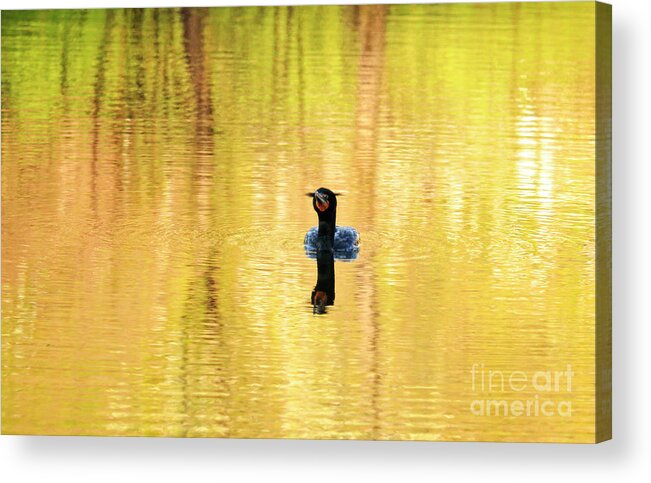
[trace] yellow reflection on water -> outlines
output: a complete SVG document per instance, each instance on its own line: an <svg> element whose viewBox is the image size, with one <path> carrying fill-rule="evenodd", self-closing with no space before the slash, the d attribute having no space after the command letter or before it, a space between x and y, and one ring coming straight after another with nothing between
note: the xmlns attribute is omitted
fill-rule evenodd
<svg viewBox="0 0 651 483"><path fill-rule="evenodd" d="M381 439L583 441L594 440L594 78L594 3L558 3L3 12L2 99L2 423L4 433ZM317 219L304 193L322 185L341 192L337 222L358 228L363 244L357 261L335 263L337 300L325 315L314 316L308 300L316 279L316 263L305 256L301 240ZM489 400L571 402L571 415L478 415L472 402ZM572 367L572 389L537 391L530 380L537 371L564 371ZM521 391L508 390L497 382L519 371L530 381ZM489 393L472 381L492 371L495 377Z"/></svg>

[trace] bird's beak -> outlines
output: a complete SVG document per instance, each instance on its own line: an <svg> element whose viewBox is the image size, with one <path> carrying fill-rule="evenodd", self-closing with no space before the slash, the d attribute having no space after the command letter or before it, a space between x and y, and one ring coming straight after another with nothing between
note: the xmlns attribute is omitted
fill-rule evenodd
<svg viewBox="0 0 651 483"><path fill-rule="evenodd" d="M318 191L314 194L317 209L322 212L327 210L329 206L329 203L328 196Z"/></svg>

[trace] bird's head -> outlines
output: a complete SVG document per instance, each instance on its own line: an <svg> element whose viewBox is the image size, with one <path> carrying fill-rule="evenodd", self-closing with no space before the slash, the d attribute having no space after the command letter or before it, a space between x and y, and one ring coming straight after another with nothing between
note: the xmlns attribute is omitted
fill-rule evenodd
<svg viewBox="0 0 651 483"><path fill-rule="evenodd" d="M337 194L326 188L320 188L315 191L306 194L313 199L313 206L317 214L334 212L336 210L337 200L336 198Z"/></svg>

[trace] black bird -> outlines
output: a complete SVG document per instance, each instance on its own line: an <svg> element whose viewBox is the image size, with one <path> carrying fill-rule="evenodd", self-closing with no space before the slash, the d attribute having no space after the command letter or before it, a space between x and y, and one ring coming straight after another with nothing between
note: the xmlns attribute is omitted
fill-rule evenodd
<svg viewBox="0 0 651 483"><path fill-rule="evenodd" d="M355 228L347 226L336 226L337 194L326 188L319 188L315 192L306 194L313 199L313 207L318 216L319 222L318 226L310 229L305 236L304 243L307 252L310 253L318 252L322 250L334 251L336 258L345 258L352 259L356 257L359 250L360 238L359 234Z"/></svg>

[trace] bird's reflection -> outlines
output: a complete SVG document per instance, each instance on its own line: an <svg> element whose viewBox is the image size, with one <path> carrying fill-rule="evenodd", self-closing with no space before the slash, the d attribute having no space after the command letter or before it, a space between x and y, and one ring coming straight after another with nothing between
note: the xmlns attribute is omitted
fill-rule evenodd
<svg viewBox="0 0 651 483"><path fill-rule="evenodd" d="M311 294L311 302L313 306L313 314L326 314L326 307L334 304L335 296L335 283L334 252L331 250L325 249L323 250L318 250L316 254L317 266L317 282Z"/></svg>

